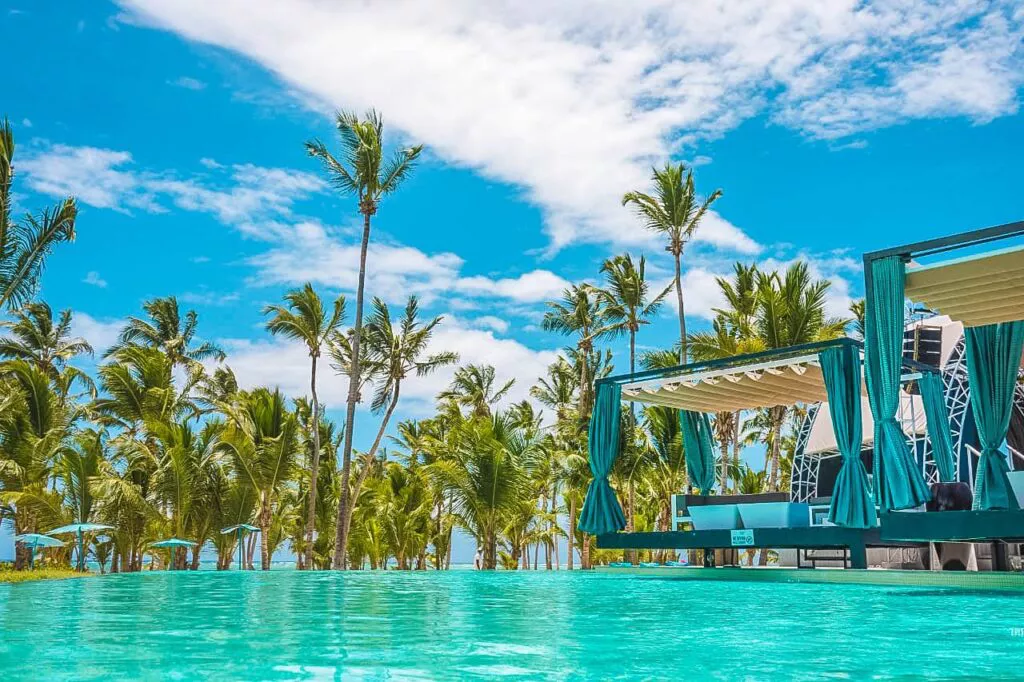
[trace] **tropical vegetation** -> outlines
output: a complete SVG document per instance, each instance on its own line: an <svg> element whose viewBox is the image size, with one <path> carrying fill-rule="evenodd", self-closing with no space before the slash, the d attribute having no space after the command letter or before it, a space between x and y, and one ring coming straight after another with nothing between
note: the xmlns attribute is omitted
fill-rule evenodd
<svg viewBox="0 0 1024 682"><path fill-rule="evenodd" d="M817 280L801 261L779 272L737 262L732 276L717 279L723 303L709 327L690 333L684 315L682 256L719 192L697 195L692 171L676 163L654 171L654 193L628 192L622 202L634 208L643 227L663 235L674 264L673 277L653 283L645 255L621 254L607 259L588 280L572 284L548 304L540 326L568 343L532 386L518 387L509 367L469 363L435 344L442 317L425 318L415 295L392 307L396 292L375 291L364 316L371 222L382 202L411 176L422 147L387 152L380 115L371 112L362 118L348 112L337 115L340 154L316 140L306 145L341 194L354 196L363 227L352 324L346 318L350 301L305 283L263 310L266 332L301 345L308 358L308 393L287 396L274 386L246 386L237 378L223 349L203 336L199 316L172 296L153 298L126 322L113 346L95 349L72 333L74 316L35 297L48 253L75 237L75 199L19 220L11 216L13 133L5 121L0 131L0 512L16 533L42 533L69 523L100 523L110 529L86 534L86 550L100 572L133 572L149 567L199 568L203 551L216 555L216 567L270 568L275 554L293 556L299 569L450 569L455 533L471 536L487 569L575 568L615 558L576 527L591 475L587 461L587 433L597 380L612 373L677 365L681 359L705 360L843 335L850 321L826 314L827 280ZM611 476L633 530L668 529L670 495L687 489L686 467L677 413L663 406L623 411L623 449ZM737 493L786 488L800 412L793 408L771 408L760 412L715 414L720 491ZM407 386L439 371L450 375L429 417L395 420ZM646 337L674 290L680 337L670 348L655 348ZM347 382L344 418L335 422L317 392L323 381ZM36 565L69 567L74 543L40 552ZM755 442L766 450L763 472L742 462L742 450ZM353 435L358 406L375 437L358 450ZM172 536L196 543L191 550L171 553L152 544ZM19 545L14 568L28 567L30 551ZM252 533L220 532L241 523L258 529Z"/></svg>

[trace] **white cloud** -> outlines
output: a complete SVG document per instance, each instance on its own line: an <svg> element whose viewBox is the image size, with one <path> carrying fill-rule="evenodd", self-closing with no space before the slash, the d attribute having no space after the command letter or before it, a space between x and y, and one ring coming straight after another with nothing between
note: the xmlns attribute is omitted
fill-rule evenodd
<svg viewBox="0 0 1024 682"><path fill-rule="evenodd" d="M136 168L130 152L84 146L76 147L58 144L34 149L18 165L26 173L28 186L41 193L59 196L75 195L83 204L125 212L136 209L157 213L166 212L168 202L186 210L210 213L223 223L237 226L249 235L262 236L257 229L246 230L245 226L255 222L290 217L296 203L326 189L326 183L314 174L288 169L259 167L251 164L238 164L230 167L205 165L212 170L222 170L215 178L179 177L169 172L158 173Z"/></svg>
<svg viewBox="0 0 1024 682"><path fill-rule="evenodd" d="M456 282L455 289L465 294L503 297L519 302L536 302L556 298L570 285L568 281L547 270L535 270L513 278L504 278L494 279L482 276L466 277L460 279Z"/></svg>
<svg viewBox="0 0 1024 682"><path fill-rule="evenodd" d="M489 315L486 315L475 318L470 322L475 326L484 329L489 329L499 333L503 333L507 332L510 326L508 321L498 317Z"/></svg>
<svg viewBox="0 0 1024 682"><path fill-rule="evenodd" d="M43 152L31 152L19 162L19 169L26 173L28 187L38 192L61 197L73 195L81 202L94 207L125 211L129 208L138 208L150 211L161 211L139 176L133 171L124 167L132 163L132 155L128 152L84 146L74 147L58 144L48 148Z"/></svg>
<svg viewBox="0 0 1024 682"><path fill-rule="evenodd" d="M207 168L212 169L220 169L224 167L223 165L219 163L214 159L206 157L200 158L200 164Z"/></svg>
<svg viewBox="0 0 1024 682"><path fill-rule="evenodd" d="M87 284L88 284L102 288L107 288L107 282L101 278L98 272L94 271L90 271L82 281Z"/></svg>
<svg viewBox="0 0 1024 682"><path fill-rule="evenodd" d="M533 270L516 277L495 279L483 276L462 276L463 260L452 252L428 254L414 247L375 241L369 247L367 281L368 291L389 301L400 301L410 294L418 294L429 303L439 296L455 293L478 298L504 299L518 303L535 303L558 295L569 282L547 270ZM276 235L275 245L265 252L249 259L248 263L257 269L253 279L261 284L299 284L308 281L350 292L356 289L358 270L359 245L317 222L306 221L293 225L280 223L256 225L252 228Z"/></svg>
<svg viewBox="0 0 1024 682"><path fill-rule="evenodd" d="M515 377L516 384L501 405L529 398L529 389L557 357L557 351L532 349L513 339L499 337L492 331L473 328L454 316L446 315L430 342L427 352L453 351L460 355L460 364L491 364L499 369L499 383ZM307 395L309 388L309 356L304 346L296 342L274 339L266 340L222 339L218 341L228 354L226 363L231 367L243 388L265 385L278 387L291 398ZM428 415L432 413L436 396L449 385L455 370L454 366L437 371L428 377L410 377L402 384L403 399L398 411L404 414ZM325 404L335 409L342 407L347 399L347 379L327 369L319 374L318 393ZM370 397L368 392L363 401L366 406Z"/></svg>
<svg viewBox="0 0 1024 682"><path fill-rule="evenodd" d="M236 303L240 298L239 293L219 293L208 291L201 291L197 292L185 292L177 297L180 302L196 305L215 306L221 306Z"/></svg>
<svg viewBox="0 0 1024 682"><path fill-rule="evenodd" d="M120 332L124 325L124 321L116 319L110 320L103 320L95 318L88 314L80 311L75 311L72 318L72 334L85 339L89 342L98 356L102 355L105 351L116 343Z"/></svg>
<svg viewBox="0 0 1024 682"><path fill-rule="evenodd" d="M917 3L906 0L750 0L746 2L642 0L628 3L567 0L556 4L494 0L451 0L345 4L298 0L284 4L267 0L120 0L138 22L171 29L191 39L221 46L257 61L308 100L359 109L375 105L387 115L387 122L411 138L428 144L440 157L524 188L527 197L543 209L553 248L580 241L640 245L649 239L617 201L624 191L646 187L650 166L684 150L691 155L700 140L722 134L757 114L815 137L831 139L920 116L961 115L980 122L1015 111L1022 74L1024 17L1013 1ZM745 240L723 220L702 230L701 239L733 249ZM338 44L346 44L346 59L336 59Z"/></svg>
<svg viewBox="0 0 1024 682"><path fill-rule="evenodd" d="M186 89L197 91L205 89L207 83L191 77L183 76L169 82L169 84Z"/></svg>
<svg viewBox="0 0 1024 682"><path fill-rule="evenodd" d="M31 120L25 117L22 121L22 126L26 128L31 128L33 124Z"/></svg>

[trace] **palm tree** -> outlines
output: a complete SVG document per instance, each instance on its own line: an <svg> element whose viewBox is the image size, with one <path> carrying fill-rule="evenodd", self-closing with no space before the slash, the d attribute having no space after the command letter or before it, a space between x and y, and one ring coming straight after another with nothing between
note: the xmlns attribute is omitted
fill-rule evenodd
<svg viewBox="0 0 1024 682"><path fill-rule="evenodd" d="M596 292L590 285L573 285L564 291L560 301L547 302L548 309L542 320L542 328L547 331L553 331L566 336L576 335L577 339L576 346L579 375L579 403L578 412L581 419L589 424L592 387L594 378L590 369L590 357L595 339L601 334L603 317Z"/></svg>
<svg viewBox="0 0 1024 682"><path fill-rule="evenodd" d="M687 338L684 302L681 281L681 260L685 247L693 237L709 207L722 195L721 190L716 190L701 202L696 195L692 169L688 170L681 164L667 163L662 170L653 169L652 179L655 185L654 196L636 191L625 194L622 200L623 206L632 205L636 213L644 222L646 228L667 237L668 243L666 249L674 257L675 273L674 282L677 300L680 334L680 360L684 365L687 361Z"/></svg>
<svg viewBox="0 0 1024 682"><path fill-rule="evenodd" d="M306 525L306 550L304 566L312 567L313 538L316 518L317 484L320 455L319 427L320 409L316 386L317 378L317 362L324 346L330 338L336 335L344 317L345 299L341 296L336 298L329 314L325 309L322 301L310 282L303 287L286 293L285 298L287 306L266 306L262 314L273 316L266 322L266 328L275 336L279 335L304 342L311 359L310 387L313 413L311 421L313 449L310 467L310 483Z"/></svg>
<svg viewBox="0 0 1024 682"><path fill-rule="evenodd" d="M228 413L228 420L218 447L228 454L236 476L241 484L257 494L257 522L260 532L262 570L269 570L271 540L269 536L276 502L284 486L291 476L298 450L296 417L285 408L285 400L279 391L272 392L264 387L242 394L238 402Z"/></svg>
<svg viewBox="0 0 1024 682"><path fill-rule="evenodd" d="M75 199L69 197L56 206L45 209L36 216L26 215L21 221L13 221L11 215L11 191L14 172L13 161L15 146L13 131L6 117L0 125L0 309L19 308L29 301L37 290L47 257L56 245L74 241L77 206Z"/></svg>
<svg viewBox="0 0 1024 682"><path fill-rule="evenodd" d="M363 227L357 288L355 321L353 330L350 377L360 377L360 353L366 264L372 217L377 212L379 203L384 196L394 192L411 173L423 148L421 145L396 151L388 162L384 162L384 136L382 119L376 111L370 110L362 121L355 113L343 111L338 113L336 119L343 155L340 162L319 139L306 142L306 149L311 156L320 160L333 185L343 194L356 196L358 203L358 209L363 218ZM350 477L353 425L358 393L356 382L350 382L344 433L342 476L342 494L337 515L338 523L333 569L345 568L347 538L344 520L349 502L348 486Z"/></svg>
<svg viewBox="0 0 1024 682"><path fill-rule="evenodd" d="M215 344L208 342L200 343L197 347L193 345L198 319L197 313L193 310L189 310L182 321L176 297L157 298L144 303L143 308L151 319L147 320L129 316L128 322L120 334L118 343L105 353L103 357L111 357L124 347L135 345L158 349L165 353L172 363L194 370L202 360L212 359L222 362L226 356L223 350Z"/></svg>
<svg viewBox="0 0 1024 682"><path fill-rule="evenodd" d="M825 314L826 295L831 283L827 280L812 280L807 264L801 261L790 266L785 274L758 272L757 277L757 298L758 302L755 326L759 340L767 348L781 348L842 337L850 321L840 318L830 318ZM788 411L786 406L769 407L770 435L768 485L771 490L778 490L782 445L781 431Z"/></svg>
<svg viewBox="0 0 1024 682"><path fill-rule="evenodd" d="M651 300L648 300L649 285L645 277L645 258L641 256L638 264L634 262L630 254L626 253L607 260L603 263L601 271L605 276L605 287L598 290L598 297L603 307L602 312L606 325L601 332L613 335L624 332L629 335L630 355L630 373L635 372L635 358L636 336L641 326L650 324L650 318L657 313L671 288L671 284Z"/></svg>
<svg viewBox="0 0 1024 682"><path fill-rule="evenodd" d="M25 360L36 365L55 380L67 366L68 361L79 355L93 355L93 349L84 338L70 336L72 314L70 310L63 310L55 323L50 306L44 302L31 302L13 314L14 319L0 321L0 327L10 330L12 336L0 338L0 357ZM75 370L78 376L86 378L85 374Z"/></svg>
<svg viewBox="0 0 1024 682"><path fill-rule="evenodd" d="M438 462L431 471L454 502L453 513L459 525L475 537L484 554L484 569L495 569L497 562L497 545L500 533L508 517L518 506L529 485L525 463L533 444L520 429L515 428L509 416L499 413L492 417L471 417L460 425L452 460Z"/></svg>
<svg viewBox="0 0 1024 682"><path fill-rule="evenodd" d="M488 365L467 365L456 370L449 388L438 395L438 400L451 401L460 406L469 408L471 415L488 419L491 415L491 407L504 398L515 383L515 379L511 379L495 390L496 372L495 367Z"/></svg>

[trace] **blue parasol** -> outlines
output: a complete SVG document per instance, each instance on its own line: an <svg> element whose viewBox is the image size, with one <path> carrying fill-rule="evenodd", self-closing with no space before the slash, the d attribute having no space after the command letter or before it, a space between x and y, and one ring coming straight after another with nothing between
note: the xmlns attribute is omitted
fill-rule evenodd
<svg viewBox="0 0 1024 682"><path fill-rule="evenodd" d="M197 543L190 541L177 538L170 538L168 539L152 543L150 547L157 548L172 548L170 559L168 566L168 570L174 570L174 566L175 550L179 547L194 547Z"/></svg>
<svg viewBox="0 0 1024 682"><path fill-rule="evenodd" d="M64 546L63 542L54 538L44 535L33 533L14 536L15 543L20 543L30 548L30 569L34 568L34 561L35 551L37 547L51 547Z"/></svg>
<svg viewBox="0 0 1024 682"><path fill-rule="evenodd" d="M60 527L49 531L46 535L52 535L72 533L76 534L77 538L78 555L77 570L85 572L84 540L84 534L90 532L101 530L112 529L113 526L91 523L76 523Z"/></svg>
<svg viewBox="0 0 1024 682"><path fill-rule="evenodd" d="M239 524L227 527L221 530L221 534L236 533L237 537L239 570L243 570L243 558L242 539L244 531L245 532L253 533L261 531L258 527L247 524Z"/></svg>

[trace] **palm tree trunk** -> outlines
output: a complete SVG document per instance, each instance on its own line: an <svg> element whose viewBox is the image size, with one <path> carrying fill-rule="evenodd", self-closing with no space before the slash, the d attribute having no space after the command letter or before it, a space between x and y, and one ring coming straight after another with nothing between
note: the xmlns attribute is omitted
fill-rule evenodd
<svg viewBox="0 0 1024 682"><path fill-rule="evenodd" d="M310 473L309 500L305 535L306 539L306 546L302 563L304 569L311 570L315 528L318 474L320 456L319 405L316 388L317 356L314 352L311 356L311 377L310 381L313 411L312 420L313 449Z"/></svg>
<svg viewBox="0 0 1024 682"><path fill-rule="evenodd" d="M733 416L732 454L733 466L733 491L739 493L739 482L738 478L740 463L740 412L736 411Z"/></svg>
<svg viewBox="0 0 1024 682"><path fill-rule="evenodd" d="M581 569L591 569L592 567L590 557L590 544L591 536L585 533L582 538L581 557Z"/></svg>
<svg viewBox="0 0 1024 682"><path fill-rule="evenodd" d="M634 531L634 515L635 493L635 486L632 478L628 481L627 490L626 532L630 533ZM637 550L627 550L626 555L626 560L635 564L637 559Z"/></svg>
<svg viewBox="0 0 1024 682"><path fill-rule="evenodd" d="M679 320L680 338L681 345L680 354L681 363L686 365L688 354L688 347L686 330L684 300L681 282L681 258L682 252L680 248L679 253L674 253L675 275L675 287L677 300Z"/></svg>
<svg viewBox="0 0 1024 682"><path fill-rule="evenodd" d="M576 521L576 517L575 500L574 496L570 496L568 503L568 531L567 535L568 539L567 546L567 570L572 571L574 567L574 541Z"/></svg>
<svg viewBox="0 0 1024 682"><path fill-rule="evenodd" d="M779 483L778 479L780 466L781 446L781 432L785 418L787 408L783 406L771 408L772 421L771 430L772 441L770 451L770 473L768 481L770 491L777 492Z"/></svg>
<svg viewBox="0 0 1024 682"><path fill-rule="evenodd" d="M727 494L728 490L728 483L730 464L729 451L730 439L725 429L721 431L720 438L720 476L721 494ZM720 413L718 419L729 418L729 413ZM728 431L731 433L731 427Z"/></svg>
<svg viewBox="0 0 1024 682"><path fill-rule="evenodd" d="M349 374L349 385L344 438L341 490L337 519L335 546L332 568L339 571L345 568L347 559L348 526L346 522L350 503L349 494L349 483L351 472L351 457L355 411L359 393L360 361L360 348L367 252L371 225L371 212L361 206L363 212L364 224L361 244L355 319L351 349L351 364Z"/></svg>
<svg viewBox="0 0 1024 682"><path fill-rule="evenodd" d="M268 536L271 519L271 513L269 495L265 493L259 518L260 530L261 570L266 571L270 570L270 558L268 544Z"/></svg>

